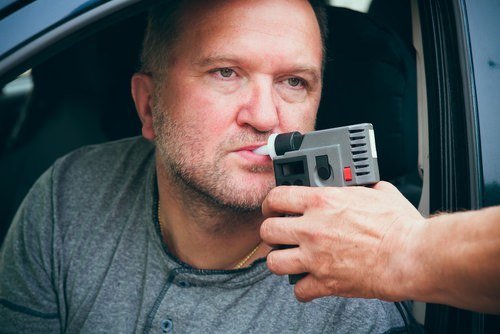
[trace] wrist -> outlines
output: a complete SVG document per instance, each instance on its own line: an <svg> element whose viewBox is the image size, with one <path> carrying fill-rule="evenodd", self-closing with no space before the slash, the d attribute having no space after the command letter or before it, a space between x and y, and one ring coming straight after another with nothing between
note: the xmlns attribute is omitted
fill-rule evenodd
<svg viewBox="0 0 500 334"><path fill-rule="evenodd" d="M402 285L403 289L402 294L406 300L420 300L422 295L428 294L427 288L433 285L429 280L433 277L428 273L429 267L426 258L428 254L425 246L426 242L426 230L429 223L424 219L421 220L414 222L410 231L408 231L408 236L402 257L402 267L405 274L403 278L406 284Z"/></svg>
<svg viewBox="0 0 500 334"><path fill-rule="evenodd" d="M407 300L415 300L415 296L419 296L419 292L425 286L424 282L427 276L425 273L426 269L422 265L426 262L422 260L425 255L424 238L427 221L423 218L413 220L403 223L395 223L384 240L386 245L381 246L386 248L385 252L388 258L385 269L386 277L382 283L385 290L382 296L394 301Z"/></svg>

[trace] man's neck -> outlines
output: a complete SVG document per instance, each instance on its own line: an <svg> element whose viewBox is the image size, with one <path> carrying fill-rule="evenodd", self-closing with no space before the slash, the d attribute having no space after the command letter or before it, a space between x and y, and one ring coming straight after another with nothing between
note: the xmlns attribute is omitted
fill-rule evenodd
<svg viewBox="0 0 500 334"><path fill-rule="evenodd" d="M222 210L194 190L184 187L171 175L165 171L161 164L157 162L157 177L159 197L159 208L161 219L161 228L163 239L172 254L182 261L195 268L204 269L232 269L248 255L260 242L259 229L263 219L261 211L239 212L232 210ZM257 258L264 257L271 249L265 245L261 245L255 253L248 260L248 265Z"/></svg>

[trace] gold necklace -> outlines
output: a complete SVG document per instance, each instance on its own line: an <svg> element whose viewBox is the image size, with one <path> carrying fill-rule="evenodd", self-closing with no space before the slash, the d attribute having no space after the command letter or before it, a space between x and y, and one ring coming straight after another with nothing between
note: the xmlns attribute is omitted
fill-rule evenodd
<svg viewBox="0 0 500 334"><path fill-rule="evenodd" d="M234 270L239 269L241 269L257 251L260 247L261 246L261 242L259 242L256 247L251 250L237 265L233 267ZM158 202L158 206L157 213L159 226L160 234L163 240L164 236L163 238L162 222L160 210L160 205Z"/></svg>
<svg viewBox="0 0 500 334"><path fill-rule="evenodd" d="M164 239L162 227L162 222L160 212L160 204L158 200L157 210L157 214L159 226L160 233L162 241L162 243Z"/></svg>
<svg viewBox="0 0 500 334"><path fill-rule="evenodd" d="M234 265L233 269L241 269L249 260L257 251L260 247L261 246L261 242L259 242L255 248L247 255L235 266Z"/></svg>

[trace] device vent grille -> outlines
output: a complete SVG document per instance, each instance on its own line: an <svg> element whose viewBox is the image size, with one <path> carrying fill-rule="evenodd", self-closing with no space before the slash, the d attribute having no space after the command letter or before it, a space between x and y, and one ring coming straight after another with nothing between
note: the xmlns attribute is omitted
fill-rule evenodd
<svg viewBox="0 0 500 334"><path fill-rule="evenodd" d="M355 173L358 176L362 176L370 174L370 169L368 151L367 146L368 148L367 134L365 129L349 129L349 137L351 149L352 159L354 163Z"/></svg>

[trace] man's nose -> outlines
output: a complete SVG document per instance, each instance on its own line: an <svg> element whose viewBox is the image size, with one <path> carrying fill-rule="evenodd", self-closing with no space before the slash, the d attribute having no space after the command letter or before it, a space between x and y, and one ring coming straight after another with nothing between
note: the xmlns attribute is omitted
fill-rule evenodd
<svg viewBox="0 0 500 334"><path fill-rule="evenodd" d="M247 125L251 126L260 132L269 132L276 128L279 124L279 112L276 93L274 92L272 83L263 80L260 82L254 82L248 89L245 100L239 111L237 118L237 122L240 126Z"/></svg>

